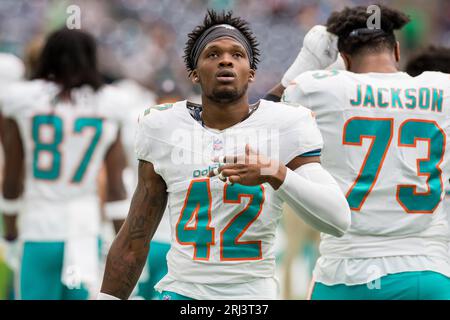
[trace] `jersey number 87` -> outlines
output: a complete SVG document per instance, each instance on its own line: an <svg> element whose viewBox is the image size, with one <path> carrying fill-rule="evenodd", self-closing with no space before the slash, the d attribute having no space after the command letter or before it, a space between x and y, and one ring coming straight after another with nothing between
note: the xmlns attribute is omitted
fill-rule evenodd
<svg viewBox="0 0 450 320"><path fill-rule="evenodd" d="M64 135L63 120L58 115L35 115L32 120L32 136L34 144L33 159L33 175L36 179L53 181L58 179L61 173L62 157L60 146L64 139ZM80 183L85 175L89 163L102 134L103 120L99 118L80 117L75 120L73 130L73 134L80 134L87 128L93 128L95 132L92 139L81 160L71 178L71 183ZM53 140L44 142L39 133L44 125L53 129ZM50 154L52 160L50 165L44 168L39 165L39 156L43 153Z"/></svg>

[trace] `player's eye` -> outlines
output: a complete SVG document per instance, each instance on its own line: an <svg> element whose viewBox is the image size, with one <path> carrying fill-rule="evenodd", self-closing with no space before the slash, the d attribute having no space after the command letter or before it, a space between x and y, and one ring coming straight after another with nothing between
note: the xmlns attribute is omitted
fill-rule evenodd
<svg viewBox="0 0 450 320"><path fill-rule="evenodd" d="M235 57L240 58L244 57L243 53L239 52L236 52L232 55Z"/></svg>
<svg viewBox="0 0 450 320"><path fill-rule="evenodd" d="M219 55L215 52L211 52L207 54L207 58L217 58L218 56Z"/></svg>

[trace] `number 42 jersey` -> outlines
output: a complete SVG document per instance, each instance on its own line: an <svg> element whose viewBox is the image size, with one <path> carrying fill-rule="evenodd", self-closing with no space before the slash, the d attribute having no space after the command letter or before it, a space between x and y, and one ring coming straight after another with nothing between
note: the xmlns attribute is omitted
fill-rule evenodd
<svg viewBox="0 0 450 320"><path fill-rule="evenodd" d="M403 73L377 73L357 74L345 71L330 70L303 73L285 91L282 101L300 103L314 112L324 140L321 163L334 177L347 197L352 213L352 223L348 232L341 238L323 235L320 250L321 254L314 273L317 281L330 285L342 283L349 285L367 283L386 274L410 271L434 271L450 276L450 268L448 252L448 227L443 201L449 179L450 149L449 141L450 125L450 75L441 73L427 72L415 78Z"/></svg>
<svg viewBox="0 0 450 320"><path fill-rule="evenodd" d="M322 147L322 139L311 112L303 107L295 108L291 106L261 100L258 108L245 120L227 129L221 131L205 128L200 121L201 106L194 107L185 101L149 109L140 119L136 140L136 151L139 159L152 163L156 171L166 182L168 195L168 207L172 231L172 245L168 255L168 273L155 288L161 291L172 291L196 299L272 299L277 297L277 286L274 277L274 238L281 211L282 202L270 185L247 186L226 184L216 177L208 178L208 172L219 165L212 161L212 156L243 155L247 143L262 154L286 164L298 156L319 155ZM269 175L272 168L266 168Z"/></svg>

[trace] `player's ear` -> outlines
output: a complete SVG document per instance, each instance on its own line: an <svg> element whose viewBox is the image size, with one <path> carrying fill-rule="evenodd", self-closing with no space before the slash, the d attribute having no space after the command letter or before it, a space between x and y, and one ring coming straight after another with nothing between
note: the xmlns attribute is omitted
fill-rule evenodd
<svg viewBox="0 0 450 320"><path fill-rule="evenodd" d="M193 70L191 76L191 80L194 84L198 84L200 81L200 79L198 75L197 70Z"/></svg>
<svg viewBox="0 0 450 320"><path fill-rule="evenodd" d="M346 70L350 70L351 66L351 61L350 56L349 56L346 54L341 52L340 54L345 64Z"/></svg>
<svg viewBox="0 0 450 320"><path fill-rule="evenodd" d="M251 69L250 68L249 77L249 82L254 82L255 78L255 74L256 74L255 70Z"/></svg>
<svg viewBox="0 0 450 320"><path fill-rule="evenodd" d="M400 62L401 51L400 46L399 40L398 42L397 40L394 51L396 62Z"/></svg>

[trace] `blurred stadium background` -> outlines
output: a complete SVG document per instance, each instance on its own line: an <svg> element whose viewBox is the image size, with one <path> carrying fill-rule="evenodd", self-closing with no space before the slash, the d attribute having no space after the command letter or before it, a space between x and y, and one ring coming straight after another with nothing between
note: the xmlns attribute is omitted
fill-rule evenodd
<svg viewBox="0 0 450 320"><path fill-rule="evenodd" d="M77 5L81 10L81 27L94 35L98 42L100 67L105 79L110 82L124 78L135 80L155 94L157 98L184 99L196 96L197 92L188 79L182 57L186 36L202 19L207 8L231 10L249 21L260 43L262 55L256 81L251 88L251 101L257 100L281 78L282 74L296 57L305 33L315 24L324 24L331 11L348 6L384 3L404 11L412 17L412 21L401 33L403 61L420 49L430 44L450 46L450 0L405 0L383 1L349 0L95 0L68 1L64 0L0 0L0 52L13 53L24 60L29 71L33 66L40 46L48 33L65 25L68 16L67 9L70 5ZM288 214L288 221L280 231L279 251L280 265L279 272L282 285L282 298L301 299L305 297L311 271L317 255L317 235ZM0 299L8 299L11 284L11 271L0 262Z"/></svg>
<svg viewBox="0 0 450 320"><path fill-rule="evenodd" d="M300 47L304 34L315 24L325 23L330 13L347 5L369 5L376 1L356 0L158 0L99 0L95 1L83 0L76 1L30 0L0 0L0 51L13 53L23 58L49 32L64 25L68 15L66 11L68 6L75 4L81 8L81 27L97 37L100 48L99 52L102 72L110 79L125 77L135 79L151 89L157 94L169 92L186 97L196 92L188 80L181 57L187 33L200 22L207 8L224 9L231 9L250 22L260 42L262 51L262 59L257 76L257 81L252 88L252 100L256 99L266 92L282 74L294 59ZM385 3L405 11L413 17L413 21L402 33L403 52L406 56L419 48L432 43L450 45L450 0L393 0Z"/></svg>

